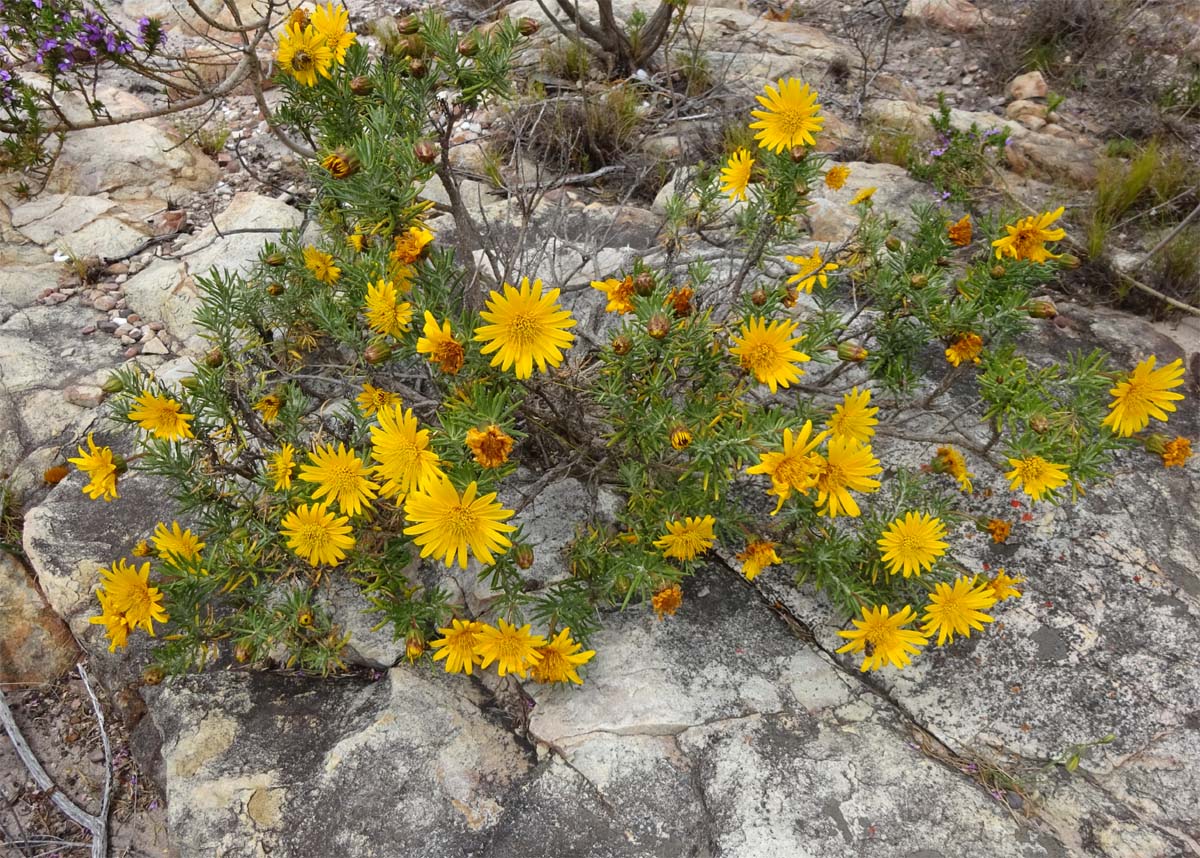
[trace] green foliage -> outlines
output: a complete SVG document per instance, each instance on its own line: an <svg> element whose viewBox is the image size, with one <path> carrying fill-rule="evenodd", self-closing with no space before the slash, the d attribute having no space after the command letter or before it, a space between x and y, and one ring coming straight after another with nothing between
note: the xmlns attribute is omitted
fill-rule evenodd
<svg viewBox="0 0 1200 858"><path fill-rule="evenodd" d="M1030 295L1055 273L1054 263L996 262L985 238L968 250L951 242L943 210L921 205L905 230L862 201L858 229L839 246L819 247L805 240L806 214L830 164L803 146L776 154L757 148L744 203L728 204L717 165L702 163L669 202L662 240L672 263L657 269L639 260L602 283L612 314L604 342L585 354L582 331L572 352L522 376L500 366L487 325L504 325L505 286L480 289L452 252L414 240L425 234L420 190L435 171L455 182L444 154L461 105L513 96L508 68L520 31L509 21L461 35L433 11L374 61L360 44L312 88L285 77L282 117L315 147L313 216L322 230L314 245L293 231L264 246L259 264L243 275L216 270L204 278L196 320L212 349L177 387L125 367L108 386L114 419L131 426L135 399L162 396L190 416L189 437L166 440L140 431L135 465L172 486L181 519L206 545L194 558L161 554L152 562L170 617L158 658L166 669L183 670L226 658L326 673L342 669L347 633L326 595L330 576L359 587L377 628L388 628L414 660L464 608L453 603L444 549L433 550L414 507L430 498L432 478L390 494L378 469L386 421L375 413L377 392L399 397L426 435L403 443L434 455L460 507L437 533L460 540L475 562L461 570L491 595L478 619L535 625L546 637L568 628L580 644L597 630L603 611L651 602L713 558L732 562L767 542L799 584L813 584L847 615L875 605L924 605L936 583L973 575L948 551L920 576L904 577L882 559L878 540L905 512L924 512L951 526L972 518L944 468L879 461L872 451L874 429L834 436L835 410L850 408L834 380L850 372L856 386L893 395L887 411L919 416L950 387L961 386L985 408L954 420L989 423L992 442L964 447L987 467L998 444L1012 456L1042 455L1069 468L1073 489L1103 476L1119 440L1099 430L1109 378L1103 355L1076 356L1062 366L1033 367L1016 349L1035 310ZM504 507L503 521L526 508L521 496L569 474L602 485L619 499L581 524L560 575L534 575L528 521L499 541L490 559L474 538L466 494ZM345 447L377 484L359 511L342 509L354 542L334 562L311 558L281 531L301 507L330 501L319 478L278 468L281 451L294 448L296 465L312 464L312 451ZM571 108L590 145L622 143L636 124L641 91L627 82ZM987 146L986 135L953 132L944 106L936 127L954 140L939 180L962 183ZM683 255L691 241L722 233L736 264ZM949 367L946 349L968 335L982 342L983 356ZM375 320L381 282L398 291L391 324ZM539 324L525 308L509 319L518 342ZM781 276L779 264L804 265L821 252L824 268ZM923 399L902 404L931 372L942 379ZM485 455L479 439L487 430L510 445ZM672 544L679 527L701 530L692 543ZM867 475L851 479L843 469L853 456ZM899 431L883 419L879 435Z"/></svg>
<svg viewBox="0 0 1200 858"><path fill-rule="evenodd" d="M972 192L985 182L991 164L1001 161L1008 138L1007 128L982 130L974 123L965 132L952 126L949 106L944 93L938 93L938 112L929 119L938 136L937 145L925 153L912 153L907 166L914 177L931 184L947 198L962 205L970 202Z"/></svg>

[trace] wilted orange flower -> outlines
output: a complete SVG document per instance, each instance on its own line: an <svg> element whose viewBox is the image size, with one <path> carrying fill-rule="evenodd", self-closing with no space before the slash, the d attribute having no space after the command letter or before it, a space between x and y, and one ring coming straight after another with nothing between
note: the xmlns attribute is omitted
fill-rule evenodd
<svg viewBox="0 0 1200 858"><path fill-rule="evenodd" d="M673 616L682 604L682 592L680 586L676 584L666 588L653 595L651 599L651 605L660 621L668 615Z"/></svg>
<svg viewBox="0 0 1200 858"><path fill-rule="evenodd" d="M957 246L964 247L970 244L972 239L972 226L970 215L966 214L960 220L955 223L948 225L947 230L948 236L951 242Z"/></svg>

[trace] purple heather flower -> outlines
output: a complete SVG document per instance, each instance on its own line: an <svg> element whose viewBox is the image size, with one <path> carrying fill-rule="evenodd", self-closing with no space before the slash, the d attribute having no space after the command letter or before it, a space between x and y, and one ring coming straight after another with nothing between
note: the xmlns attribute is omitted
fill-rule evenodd
<svg viewBox="0 0 1200 858"><path fill-rule="evenodd" d="M938 148L930 150L930 155L933 157L941 157L946 152L946 148L947 147L943 146Z"/></svg>

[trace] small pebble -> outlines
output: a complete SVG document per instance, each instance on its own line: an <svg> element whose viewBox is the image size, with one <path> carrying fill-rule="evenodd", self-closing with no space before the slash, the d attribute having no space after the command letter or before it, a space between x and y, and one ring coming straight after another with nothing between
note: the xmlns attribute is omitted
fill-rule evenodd
<svg viewBox="0 0 1200 858"><path fill-rule="evenodd" d="M105 312L111 311L116 307L117 299L111 295L105 294L93 300L93 306L98 310Z"/></svg>
<svg viewBox="0 0 1200 858"><path fill-rule="evenodd" d="M98 326L94 324L90 324L81 329L81 334L88 335L96 332Z"/></svg>
<svg viewBox="0 0 1200 858"><path fill-rule="evenodd" d="M134 345L125 350L124 357L128 359L135 357L139 355L141 350L141 345Z"/></svg>
<svg viewBox="0 0 1200 858"><path fill-rule="evenodd" d="M135 313L132 313L127 316L127 322L133 324L141 322L141 318L139 314Z"/></svg>
<svg viewBox="0 0 1200 858"><path fill-rule="evenodd" d="M116 277L115 284L124 284L129 279L127 274L121 274Z"/></svg>
<svg viewBox="0 0 1200 858"><path fill-rule="evenodd" d="M96 326L97 329L106 333L115 333L119 326L119 324L114 320L100 321Z"/></svg>
<svg viewBox="0 0 1200 858"><path fill-rule="evenodd" d="M165 330L165 325L160 322L151 322L149 325L150 330L155 332L159 332Z"/></svg>

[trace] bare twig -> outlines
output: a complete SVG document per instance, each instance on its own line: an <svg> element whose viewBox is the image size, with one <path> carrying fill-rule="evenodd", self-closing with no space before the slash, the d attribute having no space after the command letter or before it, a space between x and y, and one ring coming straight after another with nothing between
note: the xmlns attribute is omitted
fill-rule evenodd
<svg viewBox="0 0 1200 858"><path fill-rule="evenodd" d="M88 813L58 789L29 746L16 723L2 690L0 690L0 719L19 758L40 790L46 793L57 808L72 821L89 831L92 837L91 851L93 858L104 858L107 854L107 817L109 805L108 791L111 785L111 754L98 703L86 678L86 673L81 663L79 670L97 713L104 744L106 763L105 794L102 800L102 817Z"/></svg>

